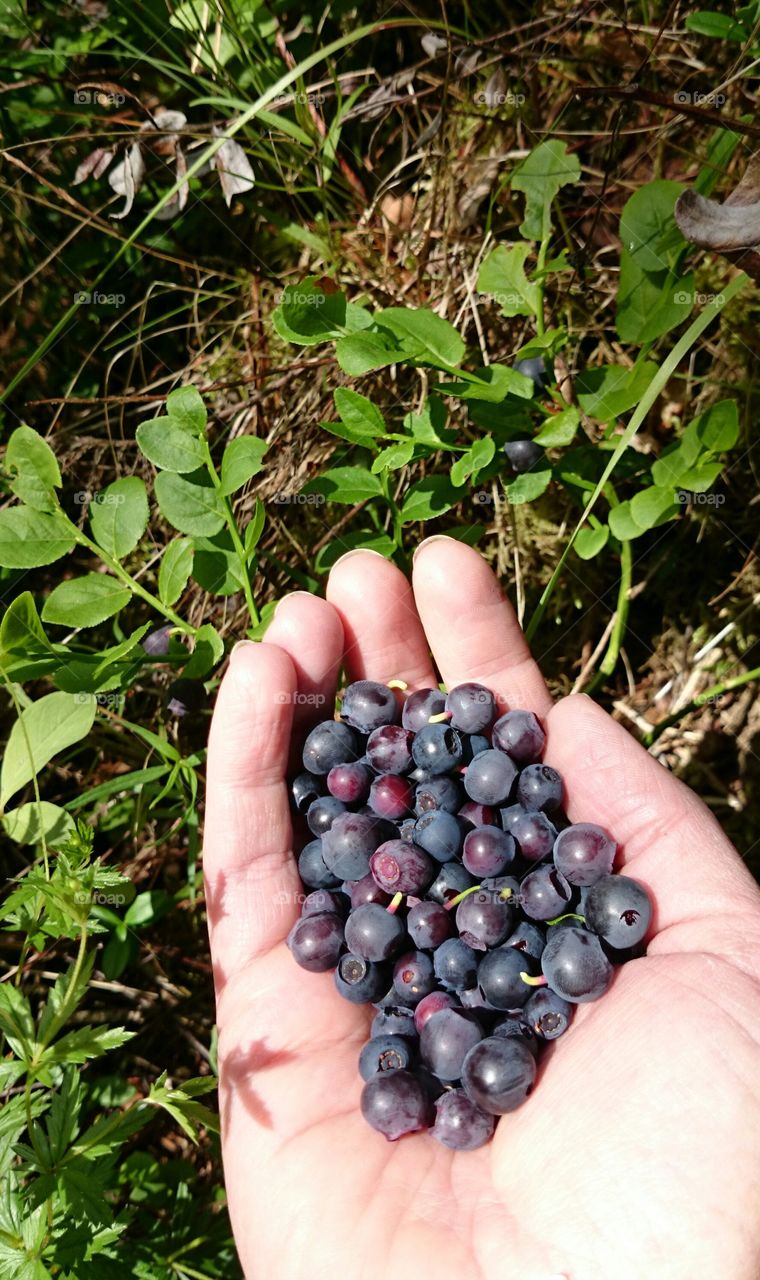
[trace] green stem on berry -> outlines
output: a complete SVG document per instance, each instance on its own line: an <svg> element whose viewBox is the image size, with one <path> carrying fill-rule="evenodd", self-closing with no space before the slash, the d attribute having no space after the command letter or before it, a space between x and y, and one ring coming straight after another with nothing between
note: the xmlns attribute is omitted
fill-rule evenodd
<svg viewBox="0 0 760 1280"><path fill-rule="evenodd" d="M395 914L398 908L401 904L404 896L402 892L398 891L392 898L386 909L391 914Z"/></svg>
<svg viewBox="0 0 760 1280"><path fill-rule="evenodd" d="M457 895L444 904L446 910L450 910L456 906L468 896L482 888L482 885L478 884L470 887Z"/></svg>
<svg viewBox="0 0 760 1280"><path fill-rule="evenodd" d="M440 723L452 718L453 712L446 710L444 711L433 715L428 718L428 724Z"/></svg>
<svg viewBox="0 0 760 1280"><path fill-rule="evenodd" d="M550 920L546 921L546 924L550 926L556 925L562 921L569 919L574 919L585 923L585 916L577 913L567 913L565 914Z"/></svg>
<svg viewBox="0 0 760 1280"><path fill-rule="evenodd" d="M538 987L548 985L547 980L544 975L536 976L531 976L525 971L521 971L520 978L528 985Z"/></svg>

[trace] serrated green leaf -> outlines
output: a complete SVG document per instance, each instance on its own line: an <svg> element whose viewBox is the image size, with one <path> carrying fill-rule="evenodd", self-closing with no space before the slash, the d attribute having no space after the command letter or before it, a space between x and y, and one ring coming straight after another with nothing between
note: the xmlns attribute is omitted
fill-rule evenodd
<svg viewBox="0 0 760 1280"><path fill-rule="evenodd" d="M159 597L164 604L170 606L175 604L185 589L193 567L194 546L190 538L179 538L168 544L161 558L158 576L158 587Z"/></svg>
<svg viewBox="0 0 760 1280"><path fill-rule="evenodd" d="M520 315L530 316L537 314L541 296L539 286L528 279L525 269L525 262L532 248L524 241L509 245L499 245L488 254L481 265L477 281L477 291L490 295L500 308L502 316L509 317Z"/></svg>
<svg viewBox="0 0 760 1280"><path fill-rule="evenodd" d="M156 467L165 471L182 474L191 473L204 466L206 458L205 441L169 416L164 416L139 424L136 433L137 444L144 456Z"/></svg>
<svg viewBox="0 0 760 1280"><path fill-rule="evenodd" d="M199 435L204 433L207 421L207 411L201 395L195 387L189 386L183 386L172 391L167 397L166 406L167 415L178 425L187 431Z"/></svg>
<svg viewBox="0 0 760 1280"><path fill-rule="evenodd" d="M68 1033L49 1045L39 1057L39 1064L80 1064L103 1055L111 1050L119 1047L133 1038L136 1033L117 1028L86 1026Z"/></svg>
<svg viewBox="0 0 760 1280"><path fill-rule="evenodd" d="M565 447L571 443L577 431L580 419L578 409L572 405L545 420L544 424L532 439L544 448L557 447Z"/></svg>
<svg viewBox="0 0 760 1280"><path fill-rule="evenodd" d="M414 440L407 440L398 442L382 450L374 459L371 470L375 474L402 468L411 460L414 452Z"/></svg>
<svg viewBox="0 0 760 1280"><path fill-rule="evenodd" d="M341 467L331 469L304 487L303 493L320 493L329 501L353 505L371 498L382 495L382 484L376 475L361 467Z"/></svg>
<svg viewBox="0 0 760 1280"><path fill-rule="evenodd" d="M37 511L25 506L17 506L0 511L0 566L8 568L31 568L50 564L66 555L73 549L76 540L73 532L63 516Z"/></svg>
<svg viewBox="0 0 760 1280"><path fill-rule="evenodd" d="M337 388L334 393L334 400L337 412L342 422L351 434L346 437L359 443L368 442L387 434L387 428L381 412L371 400L357 392L347 388Z"/></svg>
<svg viewBox="0 0 760 1280"><path fill-rule="evenodd" d="M182 533L210 537L217 533L225 523L225 510L222 497L217 493L207 473L198 471L187 477L168 472L161 472L156 476L155 492L159 507L166 520Z"/></svg>
<svg viewBox="0 0 760 1280"><path fill-rule="evenodd" d="M400 516L402 524L429 520L446 512L463 499L461 494L451 483L449 477L440 475L430 475L410 487L405 496Z"/></svg>
<svg viewBox="0 0 760 1280"><path fill-rule="evenodd" d="M504 489L509 502L515 505L519 505L533 501L543 494L551 481L553 472L550 468L521 473L512 480L505 484Z"/></svg>
<svg viewBox="0 0 760 1280"><path fill-rule="evenodd" d="M35 430L23 424L14 430L9 439L5 457L5 464L12 477L10 488L20 500L36 510L47 512L54 511L57 506L57 499L53 490L61 486L61 475L56 457L49 445Z"/></svg>
<svg viewBox="0 0 760 1280"><path fill-rule="evenodd" d="M136 548L147 527L149 515L147 494L143 480L136 476L119 478L96 496L90 506L90 521L93 535L97 543L110 555L119 561Z"/></svg>
<svg viewBox="0 0 760 1280"><path fill-rule="evenodd" d="M526 199L524 220L520 228L520 233L524 240L541 241L549 235L551 227L551 204L561 188L579 182L581 173L580 164L577 156L570 154L565 143L556 139L539 144L514 170L511 179L512 190L524 192Z"/></svg>
<svg viewBox="0 0 760 1280"><path fill-rule="evenodd" d="M380 311L375 317L377 324L388 330L398 339L408 344L410 349L415 351L414 359L435 365L455 366L460 364L466 351L465 345L456 329L449 322L427 308L416 309L400 307L392 307Z"/></svg>
<svg viewBox="0 0 760 1280"><path fill-rule="evenodd" d="M229 442L224 451L221 467L221 491L223 495L228 496L236 492L262 469L264 456L268 450L266 442L254 436L240 436Z"/></svg>
<svg viewBox="0 0 760 1280"><path fill-rule="evenodd" d="M595 557L605 546L609 540L610 530L607 524L595 527L585 526L579 530L574 543L574 550L581 559L586 561Z"/></svg>
<svg viewBox="0 0 760 1280"><path fill-rule="evenodd" d="M78 742L89 733L95 718L96 704L94 696L87 694L72 695L62 692L55 692L44 696L26 707L11 729L0 770L0 807L5 808L8 799L31 780L55 755Z"/></svg>
<svg viewBox="0 0 760 1280"><path fill-rule="evenodd" d="M132 598L132 591L117 579L107 574L89 574L79 578L69 579L59 584L49 595L43 608L42 617L44 622L70 627L86 628L98 625L125 607Z"/></svg>

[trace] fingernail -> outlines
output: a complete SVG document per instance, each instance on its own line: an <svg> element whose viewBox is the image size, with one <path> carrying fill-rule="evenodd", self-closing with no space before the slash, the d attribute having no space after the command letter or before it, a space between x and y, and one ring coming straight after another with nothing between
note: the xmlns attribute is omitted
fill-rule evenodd
<svg viewBox="0 0 760 1280"><path fill-rule="evenodd" d="M251 640L243 639L235 643L230 653L230 663L233 663L236 657L240 655L241 652L255 646L257 642Z"/></svg>
<svg viewBox="0 0 760 1280"><path fill-rule="evenodd" d="M311 600L317 598L314 593L304 590L297 590L288 593L278 601L272 616L273 620L276 617L281 607L286 603L296 597L305 597Z"/></svg>
<svg viewBox="0 0 760 1280"><path fill-rule="evenodd" d="M341 555L334 563L332 567L333 570L346 561L353 557L360 555L371 555L383 560L387 559L382 554L370 548L354 548Z"/></svg>
<svg viewBox="0 0 760 1280"><path fill-rule="evenodd" d="M450 543L458 541L444 534L435 534L424 539L416 548L413 555L413 563L416 562L419 555L425 548L436 542L444 541Z"/></svg>

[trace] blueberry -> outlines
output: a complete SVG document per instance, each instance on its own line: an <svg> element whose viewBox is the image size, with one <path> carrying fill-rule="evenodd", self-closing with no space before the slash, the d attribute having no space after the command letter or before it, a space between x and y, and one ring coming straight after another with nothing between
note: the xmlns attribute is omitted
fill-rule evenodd
<svg viewBox="0 0 760 1280"><path fill-rule="evenodd" d="M537 356L533 357L526 357L516 360L512 367L515 371L532 380L536 391L543 391L549 380L544 357Z"/></svg>
<svg viewBox="0 0 760 1280"><path fill-rule="evenodd" d="M467 1151L474 1150L484 1145L492 1136L495 1125L494 1116L484 1111L473 1102L462 1089L451 1089L445 1091L435 1103L435 1121L431 1131L433 1137L446 1147L453 1150Z"/></svg>
<svg viewBox="0 0 760 1280"><path fill-rule="evenodd" d="M428 1127L430 1119L430 1102L422 1083L407 1069L376 1073L365 1083L361 1097L361 1109L364 1119L390 1141L394 1141L406 1134Z"/></svg>
<svg viewBox="0 0 760 1280"><path fill-rule="evenodd" d="M400 716L400 709L392 690L385 685L373 681L361 680L348 685L343 696L341 708L341 717L345 722L363 733L370 733L380 726L398 723Z"/></svg>
<svg viewBox="0 0 760 1280"><path fill-rule="evenodd" d="M371 1038L363 1047L359 1059L359 1072L365 1082L377 1073L406 1069L411 1065L413 1056L410 1044L400 1035L387 1034Z"/></svg>
<svg viewBox="0 0 760 1280"><path fill-rule="evenodd" d="M527 437L506 442L503 448L513 470L517 473L523 473L532 470L541 460L544 456L544 452L540 446Z"/></svg>

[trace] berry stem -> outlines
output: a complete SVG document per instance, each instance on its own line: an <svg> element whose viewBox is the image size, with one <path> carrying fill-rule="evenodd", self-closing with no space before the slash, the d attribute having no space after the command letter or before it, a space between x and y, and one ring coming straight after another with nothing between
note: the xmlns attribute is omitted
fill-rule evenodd
<svg viewBox="0 0 760 1280"><path fill-rule="evenodd" d="M386 909L390 914L394 914L403 901L403 893L399 891L393 897Z"/></svg>
<svg viewBox="0 0 760 1280"><path fill-rule="evenodd" d="M569 919L574 919L585 923L585 916L580 914L570 912L545 922L550 926L556 925L562 921Z"/></svg>
<svg viewBox="0 0 760 1280"><path fill-rule="evenodd" d="M548 985L546 977L542 975L538 976L531 976L525 971L520 972L520 978L528 985L538 987Z"/></svg>
<svg viewBox="0 0 760 1280"><path fill-rule="evenodd" d="M479 884L470 887L457 895L444 904L446 910L451 910L468 896L482 888L483 887Z"/></svg>
<svg viewBox="0 0 760 1280"><path fill-rule="evenodd" d="M388 680L387 687L394 689L399 689L403 691L407 690L408 686L407 682L399 679Z"/></svg>
<svg viewBox="0 0 760 1280"><path fill-rule="evenodd" d="M432 724L436 723L440 723L452 718L453 712L446 710L444 711L433 715L428 718L428 723Z"/></svg>

